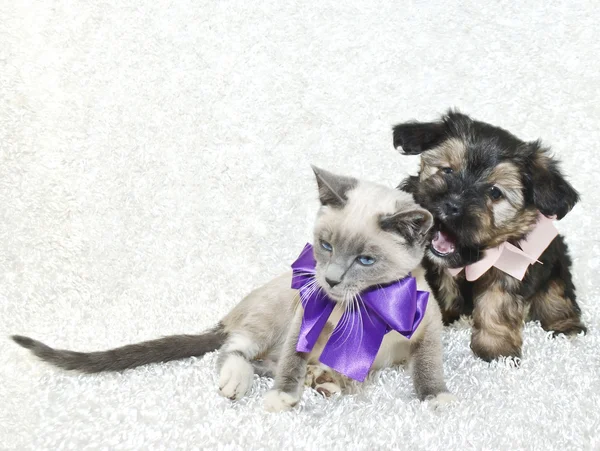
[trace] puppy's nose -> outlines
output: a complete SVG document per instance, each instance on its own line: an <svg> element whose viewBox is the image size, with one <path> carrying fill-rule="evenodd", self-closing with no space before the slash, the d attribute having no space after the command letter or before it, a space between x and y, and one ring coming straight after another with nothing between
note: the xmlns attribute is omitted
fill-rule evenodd
<svg viewBox="0 0 600 451"><path fill-rule="evenodd" d="M325 280L331 288L333 288L341 282L341 280L334 280L329 278L325 278Z"/></svg>
<svg viewBox="0 0 600 451"><path fill-rule="evenodd" d="M443 209L445 214L449 217L456 217L460 215L462 211L461 205L457 202L452 200L448 200L444 202L444 204Z"/></svg>

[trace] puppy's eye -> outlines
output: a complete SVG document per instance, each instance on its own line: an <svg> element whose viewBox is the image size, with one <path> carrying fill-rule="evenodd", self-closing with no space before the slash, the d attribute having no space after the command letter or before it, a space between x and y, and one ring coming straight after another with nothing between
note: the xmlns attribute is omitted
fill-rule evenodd
<svg viewBox="0 0 600 451"><path fill-rule="evenodd" d="M357 260L361 265L366 266L370 266L374 264L375 263L375 259L369 256L365 255L362 255L357 257Z"/></svg>
<svg viewBox="0 0 600 451"><path fill-rule="evenodd" d="M501 198L502 196L502 191L498 188L496 186L492 186L489 190L489 194L492 199L493 200L497 200Z"/></svg>
<svg viewBox="0 0 600 451"><path fill-rule="evenodd" d="M330 252L334 249L333 248L331 244L323 240L321 240L320 243L321 247L327 251Z"/></svg>
<svg viewBox="0 0 600 451"><path fill-rule="evenodd" d="M453 173L453 169L450 167L443 167L439 170L444 174L451 174Z"/></svg>

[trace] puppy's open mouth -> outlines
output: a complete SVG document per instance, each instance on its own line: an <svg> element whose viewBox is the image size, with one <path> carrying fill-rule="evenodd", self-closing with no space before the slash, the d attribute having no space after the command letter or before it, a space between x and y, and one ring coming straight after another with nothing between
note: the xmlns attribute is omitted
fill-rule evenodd
<svg viewBox="0 0 600 451"><path fill-rule="evenodd" d="M455 252L456 248L456 237L448 231L442 226L440 226L433 236L430 247L432 252L439 257L445 257Z"/></svg>

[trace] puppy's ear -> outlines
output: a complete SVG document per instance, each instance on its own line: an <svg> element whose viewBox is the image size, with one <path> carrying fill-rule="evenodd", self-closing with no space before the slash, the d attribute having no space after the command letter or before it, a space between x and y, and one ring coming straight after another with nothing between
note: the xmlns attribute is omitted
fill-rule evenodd
<svg viewBox="0 0 600 451"><path fill-rule="evenodd" d="M316 177L319 193L319 199L322 205L326 205L334 207L343 207L348 200L347 196L348 192L357 186L358 182L355 178L337 175L319 168L315 166L311 166Z"/></svg>
<svg viewBox="0 0 600 451"><path fill-rule="evenodd" d="M409 155L416 155L439 145L446 137L445 123L441 122L407 122L393 126L393 144L395 148L404 154Z"/></svg>
<svg viewBox="0 0 600 451"><path fill-rule="evenodd" d="M385 216L380 219L380 225L383 230L399 234L405 238L411 245L416 242L422 242L433 225L433 216L427 210L420 208L416 208L408 211L402 211L389 216Z"/></svg>
<svg viewBox="0 0 600 451"><path fill-rule="evenodd" d="M562 219L573 207L579 200L579 194L565 178L560 170L558 161L551 156L548 149L543 147L539 141L537 141L529 144L532 151L530 165L530 187L534 204L541 213L547 216L551 216L556 215L557 219Z"/></svg>

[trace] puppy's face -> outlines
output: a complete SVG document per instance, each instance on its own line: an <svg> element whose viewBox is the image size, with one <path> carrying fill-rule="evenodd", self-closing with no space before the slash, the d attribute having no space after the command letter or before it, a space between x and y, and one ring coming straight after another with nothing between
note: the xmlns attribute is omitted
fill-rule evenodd
<svg viewBox="0 0 600 451"><path fill-rule="evenodd" d="M557 162L539 142L527 143L500 128L474 120L465 115L451 111L438 122L426 123L415 122L400 124L394 127L394 146L406 154L421 154L421 167L418 175L407 179L401 187L414 195L416 201L433 214L435 221L434 233L427 254L429 258L444 267L460 267L481 259L483 250L497 246L506 241L519 241L533 228L539 211L548 216L556 215L560 220L578 202L578 194L562 175Z"/></svg>

